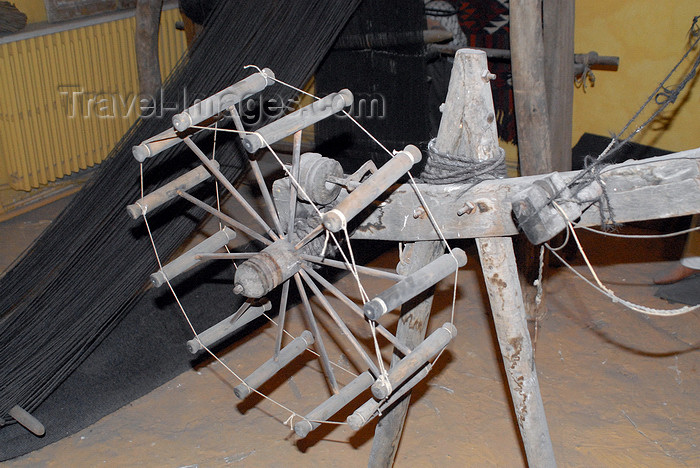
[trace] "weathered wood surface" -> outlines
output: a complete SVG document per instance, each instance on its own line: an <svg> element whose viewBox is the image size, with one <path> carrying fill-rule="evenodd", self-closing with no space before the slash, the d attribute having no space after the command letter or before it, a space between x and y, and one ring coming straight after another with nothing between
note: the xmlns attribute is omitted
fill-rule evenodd
<svg viewBox="0 0 700 468"><path fill-rule="evenodd" d="M391 467L398 449L409 404L411 394L407 393L393 407L383 414L375 429L375 434L369 460L368 466L373 468L386 467ZM434 288L430 288L407 303L402 308L396 334L397 339L410 349L414 349L425 337L432 305ZM403 258L407 263L400 263L397 269L400 274L409 275L422 267L438 258L444 251L444 247L441 241L413 242L404 247ZM392 368L400 362L401 356L395 352L392 358Z"/></svg>
<svg viewBox="0 0 700 468"><path fill-rule="evenodd" d="M521 175L530 175L546 173L553 171L550 146L550 122L545 85L544 45L542 31L542 0L511 0L510 5L510 33L512 76L516 117L520 171Z"/></svg>
<svg viewBox="0 0 700 468"><path fill-rule="evenodd" d="M161 81L158 51L158 34L163 0L138 0L136 8L136 20L135 43L140 94L154 98L161 87Z"/></svg>
<svg viewBox="0 0 700 468"><path fill-rule="evenodd" d="M506 237L477 239L477 245L486 284L499 345L514 407L516 420L519 427L529 466L546 468L556 466L539 386L532 347L526 321L525 309L511 239Z"/></svg>
<svg viewBox="0 0 700 468"><path fill-rule="evenodd" d="M478 161L488 160L500 154L498 143L497 130L494 124L495 114L490 86L491 76L488 70L485 51L473 49L461 49L456 55L446 98L441 108L442 116L434 147L442 153L457 155L466 155Z"/></svg>
<svg viewBox="0 0 700 468"><path fill-rule="evenodd" d="M686 215L700 212L700 148L640 161L630 161L606 167L601 176L606 186L616 221L621 223ZM485 181L467 191L468 186L457 184L439 186L422 184L418 185L445 237L450 239L505 236L517 234L518 230L511 216L511 196L546 175ZM433 240L439 239L426 214L417 209L420 204L411 185L403 184L394 189L389 196L377 202L374 209L362 222L352 235L352 239L367 239L404 241ZM600 221L600 213L596 204L583 213L579 224L587 226L597 225ZM567 182L577 175L578 170L562 173L563 177ZM465 211L472 205L473 209Z"/></svg>
<svg viewBox="0 0 700 468"><path fill-rule="evenodd" d="M543 31L545 58L545 79L550 131L551 169L556 171L571 171L572 125L573 116L574 66L574 25L575 9L574 0L543 0Z"/></svg>
<svg viewBox="0 0 700 468"><path fill-rule="evenodd" d="M481 51L466 49L457 52L448 89L446 101L442 108L443 114L434 147L440 153L463 155L471 155L473 159L484 160L497 156L499 152L493 107L490 89L490 77L487 67L486 54ZM391 467L397 450L410 399L410 391L384 414L377 425L369 462L370 467ZM432 287L403 305L397 329L397 339L413 350L425 339L433 298ZM444 251L442 241L414 242L405 247L402 260L397 269L400 274L410 275L439 257ZM401 361L399 356L394 352L391 368L395 368Z"/></svg>

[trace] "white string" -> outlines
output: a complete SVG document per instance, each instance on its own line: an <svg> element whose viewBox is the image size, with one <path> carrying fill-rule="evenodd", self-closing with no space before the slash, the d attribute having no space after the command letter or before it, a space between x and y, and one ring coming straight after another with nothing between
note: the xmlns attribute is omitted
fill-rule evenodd
<svg viewBox="0 0 700 468"><path fill-rule="evenodd" d="M354 255L347 230L346 223L343 226L347 242L348 249L352 260L350 262L333 232L326 230L328 236L332 239L341 255L348 269L358 285L363 302L366 303L369 299L359 277L354 259ZM313 208L321 219L323 215L313 201L294 177L282 161L263 136L258 132L252 132L243 130L219 129L222 131L227 131L240 134L256 134L277 161L296 188ZM388 375L384 367L382 356L378 353L377 358L379 367L382 373ZM375 344L375 350L379 350L378 341L374 327L371 327ZM194 128L207 129L207 127L200 127L194 126Z"/></svg>
<svg viewBox="0 0 700 468"><path fill-rule="evenodd" d="M225 129L218 130L232 133L241 134L257 135L273 156L302 196L311 206L319 217L322 218L323 214L318 208L310 197L299 183L293 176L286 166L282 161L263 136L258 132L241 130ZM348 259L334 233L328 231L329 235L338 249L343 259L356 282L361 293L365 298L367 296L356 269L353 262ZM192 128L206 130L214 130L210 128L198 126L192 126ZM352 248L348 241L348 248L352 256Z"/></svg>
<svg viewBox="0 0 700 468"><path fill-rule="evenodd" d="M561 207L554 201L551 202L564 218L567 224L569 230L573 238L576 243L581 254L589 270L590 271L599 287L604 290L611 294L614 294L611 290L604 285L602 283L598 277L589 261L575 232L568 217Z"/></svg>
<svg viewBox="0 0 700 468"><path fill-rule="evenodd" d="M334 234L326 229L327 235L326 241L324 244L323 252L325 253L328 235L329 234L341 254L346 265L357 285L363 304L369 301L369 297L359 277L357 270L352 247L347 229L347 222L343 213L336 210L336 213L341 217L342 227L346 239L346 243L350 257L349 261ZM388 383L388 374L385 368L378 341L376 327L373 321L369 321L373 339L376 356L381 374L379 378L386 378ZM306 194L283 164L283 168L294 185L302 192L304 197L309 201L319 216L322 217L321 213L315 205ZM343 113L347 116L376 142L380 146L391 155L391 153L372 135L343 109ZM275 78L272 79L281 84L313 98L319 100L320 98ZM264 138L257 132L258 137L272 153L282 166L282 163Z"/></svg>
<svg viewBox="0 0 700 468"><path fill-rule="evenodd" d="M299 414L273 399L253 388L248 386L244 379L242 378L213 353L209 348L202 343L191 321L167 276L164 274L164 278L180 310L199 345L214 359L219 363L232 375L247 387L248 389L283 409L291 413L290 419ZM162 264L146 215L146 207L142 207L142 215L153 250L160 270L162 271ZM143 187L143 172L141 163L141 187Z"/></svg>
<svg viewBox="0 0 700 468"><path fill-rule="evenodd" d="M538 278L534 281L533 285L537 288L537 292L535 298L535 305L539 306L541 303L543 295L543 278L544 256L544 246L540 247L539 261L538 274Z"/></svg>
<svg viewBox="0 0 700 468"><path fill-rule="evenodd" d="M601 235L620 238L641 239L647 239L668 238L685 234L695 231L700 230L700 226L670 233L662 234L649 234L637 235L629 234L631 235L608 232L590 228L591 227L582 226L577 224L573 227L577 229L582 229Z"/></svg>
<svg viewBox="0 0 700 468"><path fill-rule="evenodd" d="M256 70L264 77L265 81L265 86L267 87L269 83L268 79L271 78L271 77L257 66L256 65L248 64L250 65L246 65L242 68L246 69L251 68L257 69Z"/></svg>
<svg viewBox="0 0 700 468"><path fill-rule="evenodd" d="M672 316L684 314L700 308L700 305L692 306L686 306L674 309L657 309L634 303L618 297L611 289L603 285L590 263L580 243L572 225L567 215L556 202L552 202L556 209L562 214L584 260L597 285L592 282L579 273L551 248L546 243L545 245L564 265L591 286L608 297L614 302L619 303L634 311L648 315L661 316Z"/></svg>
<svg viewBox="0 0 700 468"><path fill-rule="evenodd" d="M608 289L603 289L599 287L577 271L569 264L555 251L547 245L545 245L555 256L557 259L577 276L589 285L611 299L612 302L619 303L630 309L644 314L658 316L674 316L683 314L699 309L700 305L692 306L686 306L676 309L656 309L633 303L618 297Z"/></svg>

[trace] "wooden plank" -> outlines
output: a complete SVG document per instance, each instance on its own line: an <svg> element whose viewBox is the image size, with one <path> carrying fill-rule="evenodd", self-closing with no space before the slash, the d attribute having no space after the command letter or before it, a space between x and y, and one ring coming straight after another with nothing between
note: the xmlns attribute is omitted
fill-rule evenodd
<svg viewBox="0 0 700 468"><path fill-rule="evenodd" d="M606 186L617 222L623 223L648 219L658 219L697 213L700 209L700 148L641 161L628 161L621 164L608 166L601 175ZM455 184L440 186L418 184L422 193L444 235L449 239L506 236L517 234L518 230L511 216L510 196L520 191L545 175L485 181L467 191L468 185ZM352 235L353 239L393 240L400 241L433 240L438 238L432 225L426 215L418 208L420 204L414 191L407 183L396 187L389 196L377 202ZM597 225L600 221L599 209L594 205L584 212L581 221L582 225ZM578 175L578 170L560 174L568 182ZM469 213L463 210L471 205L474 209Z"/></svg>

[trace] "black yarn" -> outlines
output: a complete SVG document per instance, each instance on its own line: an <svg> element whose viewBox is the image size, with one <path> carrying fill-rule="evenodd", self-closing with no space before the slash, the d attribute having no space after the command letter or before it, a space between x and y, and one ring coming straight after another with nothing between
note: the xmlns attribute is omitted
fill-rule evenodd
<svg viewBox="0 0 700 468"><path fill-rule="evenodd" d="M350 113L366 129L390 150L401 150L409 143L414 144L418 141L428 140L430 136L426 111L428 90L426 79L425 51L422 38L425 27L424 5L422 0L364 0L338 38L338 44L354 44L361 49L333 50L324 60L316 75L316 93L322 95L344 88L352 89L355 99ZM345 118L322 120L316 127L317 152L340 160L345 173L355 172L370 157L378 167L391 158L357 126L348 125ZM361 42L369 37L369 43Z"/></svg>
<svg viewBox="0 0 700 468"><path fill-rule="evenodd" d="M131 155L131 147L168 127L175 110L166 110L161 118L139 119L115 147L90 182L50 226L23 260L13 267L0 282L0 425L13 422L7 413L15 404L31 412L72 372L129 311L132 304L142 296L145 280L157 267L142 221L134 221L126 215L125 206L139 198L139 167ZM164 85L163 97L167 107L180 100L184 91L198 93L191 100L214 93L251 74L242 67L251 63L271 68L279 78L298 87L307 81L356 7L357 1L339 1L247 0L221 3L209 17L204 30L187 61L181 63ZM167 259L197 225L204 213L179 199L148 217L162 259ZM181 144L144 163L146 192L187 170L197 159ZM232 180L242 171L244 156L235 139L227 140L220 134L217 145L217 158L225 175ZM266 90L261 96L291 98L292 91L278 85Z"/></svg>
<svg viewBox="0 0 700 468"><path fill-rule="evenodd" d="M500 150L498 156L484 161L478 161L467 155L458 155L439 152L434 148L435 138L428 142L427 148L429 155L420 180L426 183L439 185L443 184L464 183L470 183L474 185L484 180L506 178L505 152Z"/></svg>

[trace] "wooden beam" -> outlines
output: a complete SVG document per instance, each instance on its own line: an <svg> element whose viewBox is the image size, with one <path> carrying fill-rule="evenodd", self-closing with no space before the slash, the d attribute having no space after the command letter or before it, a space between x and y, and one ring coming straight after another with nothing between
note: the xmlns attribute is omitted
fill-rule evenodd
<svg viewBox="0 0 700 468"><path fill-rule="evenodd" d="M621 223L694 214L700 208L700 148L640 161L632 160L605 168L601 176L606 186L616 221ZM518 234L518 230L511 216L511 196L548 175L485 181L470 189L468 185L456 184L439 186L419 184L419 188L445 236L449 239L506 236ZM435 231L426 215L419 210L414 211L420 204L413 189L406 183L390 189L390 195L378 201L351 235L353 239L393 240L398 241L437 240ZM592 205L583 213L580 223L587 226L599 224L600 214L597 205ZM560 173L567 183L577 175L579 171Z"/></svg>

